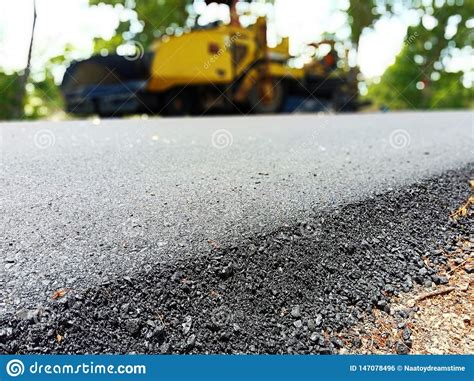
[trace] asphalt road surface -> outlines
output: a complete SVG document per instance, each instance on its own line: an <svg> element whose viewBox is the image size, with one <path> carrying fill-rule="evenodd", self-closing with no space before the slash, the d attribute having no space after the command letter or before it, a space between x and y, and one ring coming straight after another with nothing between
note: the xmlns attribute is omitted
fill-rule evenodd
<svg viewBox="0 0 474 381"><path fill-rule="evenodd" d="M79 288L102 283L119 276L131 276L136 271L186 254L197 255L213 245L226 246L237 244L243 238L300 221L315 210L359 200L461 167L473 161L474 145L473 113L467 112L402 113L370 115L254 117L238 118L95 120L76 122L1 123L0 210L0 227L1 257L0 274L1 314L26 306L36 306L61 287Z"/></svg>

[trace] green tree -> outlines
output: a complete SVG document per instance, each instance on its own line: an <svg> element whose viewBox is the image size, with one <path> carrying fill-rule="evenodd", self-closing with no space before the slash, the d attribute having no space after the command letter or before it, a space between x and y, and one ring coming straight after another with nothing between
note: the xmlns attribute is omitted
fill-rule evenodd
<svg viewBox="0 0 474 381"><path fill-rule="evenodd" d="M136 18L132 17L120 22L115 35L111 40L95 39L95 48L96 52L111 51L115 51L117 47L129 41L137 41L146 49L151 45L156 38L165 33L168 27L184 27L189 16L188 9L188 5L192 4L192 0L151 0L147 1L133 0L88 0L93 7L102 4L106 4L126 9L133 12L128 14L135 14Z"/></svg>
<svg viewBox="0 0 474 381"><path fill-rule="evenodd" d="M41 78L35 80L30 77L25 85L22 79L22 74L15 73L11 74L7 74L0 72L0 85L1 93L0 120L27 119L25 120L44 118L61 111L63 107L62 97L58 88L50 71L47 68ZM21 109L20 115L18 113L18 103L19 95L17 94L22 94ZM26 90L22 93L23 86Z"/></svg>
<svg viewBox="0 0 474 381"><path fill-rule="evenodd" d="M425 27L422 22L418 25L408 29L405 45L393 65L388 68L383 75L379 84L372 85L369 89L369 95L378 105L383 104L393 109L459 108L472 106L472 90L463 86L462 81L465 72L449 72L449 62L452 57L459 53L461 49L472 49L473 36L467 22L474 13L474 2L470 1L445 2L441 7L426 8L425 15L429 18L430 28Z"/></svg>
<svg viewBox="0 0 474 381"><path fill-rule="evenodd" d="M20 91L20 87L21 83L19 75L15 73L10 75L0 72L0 95L1 99L0 110L0 120L8 120L13 118L17 112L18 105L17 104L17 95Z"/></svg>
<svg viewBox="0 0 474 381"><path fill-rule="evenodd" d="M374 7L375 0L350 0L349 4L349 8L347 10L348 17L351 28L351 33L350 38L353 45L357 48L362 32L365 28L372 26L373 24L380 16L373 13L372 11Z"/></svg>

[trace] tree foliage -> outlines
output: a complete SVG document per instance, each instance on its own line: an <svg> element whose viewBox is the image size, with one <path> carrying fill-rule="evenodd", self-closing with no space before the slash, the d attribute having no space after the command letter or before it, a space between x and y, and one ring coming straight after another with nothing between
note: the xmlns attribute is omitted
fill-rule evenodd
<svg viewBox="0 0 474 381"><path fill-rule="evenodd" d="M472 56L473 34L466 20L472 20L474 13L474 1L470 0L349 0L349 6L346 10L351 31L350 41L356 50L364 30L372 27L383 16L389 17L411 10L417 12L421 21L407 30L406 41L394 64L387 69L378 83L370 86L368 96L378 105L385 105L392 109L467 108L474 107L472 89L461 85L466 73L450 71L450 59L462 50L469 49ZM118 47L135 41L140 43L146 50L160 35L169 34L186 25L189 19L192 0L88 0L92 7L107 5L121 11L122 17L113 37L109 40L95 39L95 53L115 52ZM51 74L54 67L67 65L70 61L70 53L75 49L68 45L61 56L51 59L38 80L38 75L28 79L23 104L23 118L39 118L51 115L61 108L61 96ZM21 73L7 75L0 71L0 82L1 96L0 119L9 119L15 115L15 105L18 105L18 94L21 94Z"/></svg>
<svg viewBox="0 0 474 381"><path fill-rule="evenodd" d="M1 95L0 120L3 120L12 118L16 112L17 106L17 95L20 90L20 79L18 74L13 74L9 75L0 72L0 83Z"/></svg>
<svg viewBox="0 0 474 381"><path fill-rule="evenodd" d="M29 79L26 86L20 114L18 116L18 96L24 84L21 78L22 74L15 73L11 74L7 74L0 72L0 83L1 95L0 120L19 119L35 119L44 118L62 110L63 106L62 98L58 87L55 83L52 74L47 69L42 79L36 80Z"/></svg>
<svg viewBox="0 0 474 381"><path fill-rule="evenodd" d="M369 90L369 96L379 104L383 104L392 109L460 108L472 106L472 89L464 87L462 81L465 73L461 71L455 72L449 72L449 64L452 57L462 49L471 49L473 36L466 22L474 13L474 3L458 1L445 3L439 7L431 10L425 10L425 15L430 18L431 28L426 27L423 22L408 29L407 36L403 49L397 57L395 63L388 68L383 75L379 84L373 85Z"/></svg>
<svg viewBox="0 0 474 381"><path fill-rule="evenodd" d="M347 10L349 21L351 28L351 42L357 47L362 32L366 27L370 27L378 17L372 12L374 5L375 0L350 0L350 5L348 10Z"/></svg>
<svg viewBox="0 0 474 381"><path fill-rule="evenodd" d="M96 39L95 43L96 45L95 50L98 52L106 50L113 51L119 46L128 41L137 41L146 49L151 45L156 38L165 33L168 27L180 27L184 26L188 17L188 10L187 6L191 4L193 0L149 0L145 1L135 0L88 0L93 7L102 4L106 4L132 11L136 14L136 19L130 18L121 21L116 31L116 35L110 40Z"/></svg>

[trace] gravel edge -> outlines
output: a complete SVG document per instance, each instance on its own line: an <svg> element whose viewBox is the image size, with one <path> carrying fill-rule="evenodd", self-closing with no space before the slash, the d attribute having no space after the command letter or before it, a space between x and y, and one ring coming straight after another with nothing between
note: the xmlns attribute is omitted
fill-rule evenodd
<svg viewBox="0 0 474 381"><path fill-rule="evenodd" d="M341 340L340 333L357 324L375 309L390 313L390 303L392 298L409 291L417 284L426 287L445 281L437 275L439 267L446 264L447 258L435 248L457 232L469 229L461 222L449 222L448 215L470 194L467 182L473 174L474 165L470 166L359 202L324 211L291 226L283 226L275 232L242 239L238 246L227 247L211 240L209 252L199 256L180 259L173 263L151 266L133 277L126 277L84 290L58 290L49 303L34 309L23 310L0 320L0 348L3 353L305 353L332 354L346 347L357 347L359 338L353 337L349 342Z"/></svg>

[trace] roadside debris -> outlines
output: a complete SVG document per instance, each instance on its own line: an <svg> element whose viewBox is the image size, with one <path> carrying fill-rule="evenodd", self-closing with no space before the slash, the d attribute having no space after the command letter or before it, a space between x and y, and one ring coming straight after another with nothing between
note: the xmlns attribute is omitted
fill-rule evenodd
<svg viewBox="0 0 474 381"><path fill-rule="evenodd" d="M474 205L474 194L468 198L468 199L466 203L465 203L461 206L453 213L449 216L454 220L456 220L460 218L465 217L468 215L470 207ZM470 185L472 190L474 191L474 180L470 180Z"/></svg>
<svg viewBox="0 0 474 381"><path fill-rule="evenodd" d="M417 296L414 301L415 303L435 296L443 295L455 290L455 287L448 287L443 289L437 290L427 293Z"/></svg>
<svg viewBox="0 0 474 381"><path fill-rule="evenodd" d="M474 313L474 277L469 270L474 261L474 203L463 204L455 213L451 214L451 222L449 226L449 237L441 246L431 252L427 260L444 257L439 268L439 273L433 276L434 285L428 292L420 285L410 292L401 294L393 300L389 313L373 310L373 317L366 317L363 322L354 327L346 334L348 342L356 337L361 337L362 341L357 345L351 345L347 351L351 353L371 353L386 354L390 353L407 354L465 354L474 352L474 330L472 326L472 317ZM470 183L474 188L474 179Z"/></svg>
<svg viewBox="0 0 474 381"><path fill-rule="evenodd" d="M70 290L67 288L63 288L54 292L52 296L52 299L55 300L59 299L65 296Z"/></svg>

